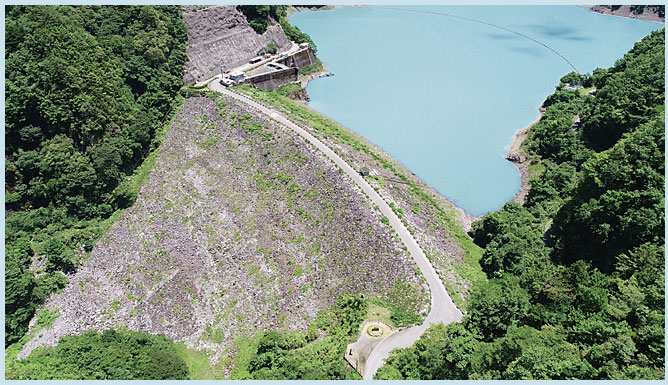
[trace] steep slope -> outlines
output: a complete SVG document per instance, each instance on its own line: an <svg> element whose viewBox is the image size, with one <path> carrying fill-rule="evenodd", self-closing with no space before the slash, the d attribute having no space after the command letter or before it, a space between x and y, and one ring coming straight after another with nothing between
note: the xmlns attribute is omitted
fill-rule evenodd
<svg viewBox="0 0 668 385"><path fill-rule="evenodd" d="M187 57L184 75L184 80L186 84L218 73L221 65L225 65L229 68L242 64L257 55L257 52L265 48L268 43L273 42L279 50L288 49L290 42L278 23L270 19L267 29L263 34L258 34L249 26L247 18L233 6L213 6L202 9L184 7L183 16L188 32L187 49L186 47Z"/></svg>
<svg viewBox="0 0 668 385"><path fill-rule="evenodd" d="M255 89L247 85L236 87L237 91L277 110L282 111L342 157L355 169L369 168L375 170L374 175L365 176L366 180L389 204L404 224L409 229L439 275L449 294L460 309L466 309L466 304L471 288L486 280L478 262L481 256L481 249L475 245L465 231L469 228L472 218L447 200L381 149L362 137L330 120L300 103L282 96L280 90L276 93Z"/></svg>
<svg viewBox="0 0 668 385"><path fill-rule="evenodd" d="M45 309L59 310L60 315L50 328L42 329L39 336L27 343L20 357L24 357L37 346L55 344L60 336L92 329L105 329L121 325L133 330L164 334L169 338L186 341L188 346L210 350L213 361L232 353L233 339L237 336L248 336L265 329L304 330L319 310L332 304L341 293L360 293L387 300L395 307L408 312L426 314L428 291L410 258L363 194L331 163L297 136L276 123L250 114L247 108L231 100L198 97L187 99L175 118L147 183L143 186L135 205L124 213L94 249L88 264L71 277L64 291L47 302Z"/></svg>

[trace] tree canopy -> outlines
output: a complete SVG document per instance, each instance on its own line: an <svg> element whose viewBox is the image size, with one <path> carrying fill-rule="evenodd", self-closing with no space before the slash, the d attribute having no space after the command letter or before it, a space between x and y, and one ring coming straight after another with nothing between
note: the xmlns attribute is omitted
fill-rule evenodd
<svg viewBox="0 0 668 385"><path fill-rule="evenodd" d="M100 222L116 211L133 204L137 191L128 185L127 179L155 145L155 133L165 119L180 88L185 54L186 29L178 6L14 6L6 6L6 75L5 166L6 247L14 253L5 260L7 286L16 289L6 294L6 345L15 342L24 334L35 309L51 291L63 286L63 273L75 270L80 254L88 252L103 230ZM46 258L45 274L37 276L28 268L35 255Z"/></svg>
<svg viewBox="0 0 668 385"><path fill-rule="evenodd" d="M108 330L102 333L95 331L89 331L83 334L63 337L56 346L45 348L38 348L25 359L15 362L6 379L25 380L167 380L189 379L188 368L182 358L177 353L172 342L163 337L140 332Z"/></svg>

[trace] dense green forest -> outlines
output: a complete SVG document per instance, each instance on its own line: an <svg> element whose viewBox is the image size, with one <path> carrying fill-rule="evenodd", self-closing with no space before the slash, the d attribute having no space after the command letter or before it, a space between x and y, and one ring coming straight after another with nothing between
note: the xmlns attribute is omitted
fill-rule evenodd
<svg viewBox="0 0 668 385"><path fill-rule="evenodd" d="M174 343L163 336L158 336L140 332L108 330L102 333L95 331L89 331L83 334L63 337L57 346L46 348L39 348L26 359L14 362L7 374L7 379L22 380L122 380L142 379L146 380L189 379L188 367L176 350Z"/></svg>
<svg viewBox="0 0 668 385"><path fill-rule="evenodd" d="M157 147L156 134L169 113L181 86L185 51L186 31L179 6L6 6L6 46L5 163L6 250L5 267L6 297L5 317L6 346L17 341L24 335L36 309L50 293L65 286L65 273L73 272L109 224L108 218L116 211L131 205L136 197L139 187L130 177L152 148ZM41 259L43 263L29 268Z"/></svg>
<svg viewBox="0 0 668 385"><path fill-rule="evenodd" d="M395 351L375 376L380 379L664 379L665 289L664 283L665 171L665 45L664 29L645 38L611 68L595 70L591 75L569 74L563 77L554 94L546 99L544 116L531 130L522 148L532 161L530 191L524 206L508 202L501 211L488 214L473 224L471 235L476 243L485 249L481 264L489 280L472 291L467 314L461 323L433 326L412 347ZM566 83L586 87L574 90L566 87Z"/></svg>

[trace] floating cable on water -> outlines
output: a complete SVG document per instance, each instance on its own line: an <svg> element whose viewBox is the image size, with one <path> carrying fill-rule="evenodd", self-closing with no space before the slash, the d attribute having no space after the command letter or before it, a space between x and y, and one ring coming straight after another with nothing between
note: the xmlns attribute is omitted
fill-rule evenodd
<svg viewBox="0 0 668 385"><path fill-rule="evenodd" d="M432 11L389 7L379 6L374 6L371 8L409 12L430 14L434 15L454 18L477 23L500 29L517 35L540 45L551 51L565 61L576 73L580 74L577 68L563 55L543 42L537 40L519 32L494 24L466 17Z"/></svg>

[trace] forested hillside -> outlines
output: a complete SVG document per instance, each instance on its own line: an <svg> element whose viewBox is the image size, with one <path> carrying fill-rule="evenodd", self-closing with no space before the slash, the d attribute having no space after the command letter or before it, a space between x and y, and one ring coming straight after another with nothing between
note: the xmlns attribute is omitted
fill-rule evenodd
<svg viewBox="0 0 668 385"><path fill-rule="evenodd" d="M182 85L186 33L179 6L6 6L6 101L5 140L6 252L5 269L6 291L6 345L15 342L23 336L36 309L50 293L65 286L64 272L73 272L109 224L108 218L116 211L133 204L139 185L129 177L151 149L156 147L155 134L169 113L176 94Z"/></svg>
<svg viewBox="0 0 668 385"><path fill-rule="evenodd" d="M532 127L522 148L532 161L530 191L524 207L510 202L500 211L488 214L473 225L471 234L477 244L485 248L481 264L490 280L473 291L463 323L434 326L412 347L396 351L375 377L387 379L664 379L665 329L664 245L665 209L665 104L664 29L645 38L610 69L598 69L591 75L567 74L545 104L546 110L540 122Z"/></svg>

